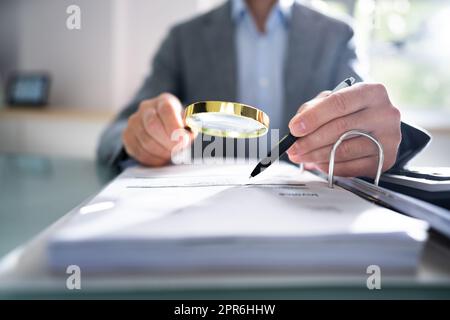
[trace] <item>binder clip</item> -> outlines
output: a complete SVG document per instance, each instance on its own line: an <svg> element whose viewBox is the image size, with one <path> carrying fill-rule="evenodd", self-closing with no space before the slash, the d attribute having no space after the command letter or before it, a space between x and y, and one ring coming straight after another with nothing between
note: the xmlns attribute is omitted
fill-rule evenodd
<svg viewBox="0 0 450 320"><path fill-rule="evenodd" d="M337 149L342 142L347 138L351 136L362 136L367 138L371 140L378 148L378 166L376 176L374 182L375 185L378 186L382 170L384 159L384 155L383 148L381 144L378 140L368 133L363 131L357 130L350 130L341 135L338 140L334 144L332 150L330 154L329 168L328 177L328 184L329 188L334 188L334 176L335 154Z"/></svg>

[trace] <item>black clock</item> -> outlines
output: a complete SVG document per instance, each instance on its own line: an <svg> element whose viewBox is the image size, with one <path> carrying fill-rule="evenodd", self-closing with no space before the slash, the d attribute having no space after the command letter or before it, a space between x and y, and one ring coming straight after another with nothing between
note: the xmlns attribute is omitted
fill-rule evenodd
<svg viewBox="0 0 450 320"><path fill-rule="evenodd" d="M48 99L50 83L50 76L44 73L15 73L8 77L6 89L6 103L13 106L15 105L28 106L43 106L48 103Z"/></svg>

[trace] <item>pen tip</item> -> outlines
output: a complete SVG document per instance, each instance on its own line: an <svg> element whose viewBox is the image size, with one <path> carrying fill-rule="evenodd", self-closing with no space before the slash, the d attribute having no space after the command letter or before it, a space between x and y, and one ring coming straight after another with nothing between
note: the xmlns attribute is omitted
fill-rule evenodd
<svg viewBox="0 0 450 320"><path fill-rule="evenodd" d="M253 178L259 174L259 169L258 171L256 167L251 173L249 177L249 179Z"/></svg>

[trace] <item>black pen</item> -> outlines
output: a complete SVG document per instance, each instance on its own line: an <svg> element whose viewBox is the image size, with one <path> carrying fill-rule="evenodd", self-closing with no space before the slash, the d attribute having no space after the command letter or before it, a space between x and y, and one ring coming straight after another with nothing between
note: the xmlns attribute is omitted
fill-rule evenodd
<svg viewBox="0 0 450 320"><path fill-rule="evenodd" d="M273 149L269 151L268 155L258 163L252 172L249 178L254 177L263 171L267 168L273 163L283 154L295 143L298 138L289 133L289 134L283 137L279 142ZM333 89L332 93L344 88L348 87L354 84L355 80L352 76L343 81L337 86Z"/></svg>

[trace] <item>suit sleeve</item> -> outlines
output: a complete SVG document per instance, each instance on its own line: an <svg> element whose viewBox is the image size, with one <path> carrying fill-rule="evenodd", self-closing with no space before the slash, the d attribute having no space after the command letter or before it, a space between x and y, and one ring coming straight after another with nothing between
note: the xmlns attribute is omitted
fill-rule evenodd
<svg viewBox="0 0 450 320"><path fill-rule="evenodd" d="M162 43L153 60L151 73L147 77L135 96L132 100L118 115L115 119L104 131L100 139L97 151L97 158L100 163L110 166L117 166L120 161L124 160L128 157L124 150L122 142L122 134L126 127L129 116L133 114L137 109L140 103L144 100L153 98L164 92L169 92L180 98L181 93L180 79L179 75L180 69L178 63L177 52L176 29L172 29Z"/></svg>
<svg viewBox="0 0 450 320"><path fill-rule="evenodd" d="M336 56L335 66L330 87L334 87L344 79L350 77L354 77L357 82L363 81L364 78L367 78L367 70L365 70L361 62L360 58L357 54L356 48L354 40L354 34L353 30L348 24L343 25L342 40L337 47Z"/></svg>
<svg viewBox="0 0 450 320"><path fill-rule="evenodd" d="M367 71L363 69L359 61L354 43L354 34L352 28L346 25L346 29L342 44L338 50L338 56L334 74L337 76L332 80L335 84L350 76L354 76L357 81L362 81L362 79L366 78ZM427 145L431 140L431 136L422 129L403 122L402 121L401 126L402 139L400 144L396 161L392 169L399 169L404 167L410 160L427 146Z"/></svg>

